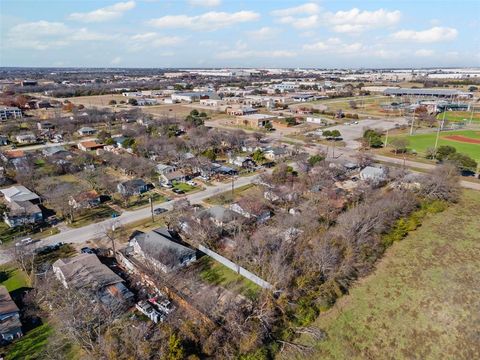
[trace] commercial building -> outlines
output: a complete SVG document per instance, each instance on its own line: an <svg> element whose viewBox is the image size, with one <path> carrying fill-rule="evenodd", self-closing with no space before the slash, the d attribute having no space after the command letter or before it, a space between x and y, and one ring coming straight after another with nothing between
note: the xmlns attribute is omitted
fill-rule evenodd
<svg viewBox="0 0 480 360"><path fill-rule="evenodd" d="M406 88L387 88L383 93L387 96L401 96L424 97L447 98L470 98L474 95L470 92L466 92L458 90L450 89L430 89L424 88L420 89Z"/></svg>

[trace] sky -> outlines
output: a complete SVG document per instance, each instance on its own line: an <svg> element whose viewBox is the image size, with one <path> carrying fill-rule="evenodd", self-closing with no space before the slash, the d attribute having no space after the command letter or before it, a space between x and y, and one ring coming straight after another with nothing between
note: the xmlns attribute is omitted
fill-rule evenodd
<svg viewBox="0 0 480 360"><path fill-rule="evenodd" d="M258 67L266 68L289 67L340 68L441 67L480 66L480 0L400 0L326 1L254 0L131 0L116 1L90 0L0 0L0 66L63 67Z"/></svg>

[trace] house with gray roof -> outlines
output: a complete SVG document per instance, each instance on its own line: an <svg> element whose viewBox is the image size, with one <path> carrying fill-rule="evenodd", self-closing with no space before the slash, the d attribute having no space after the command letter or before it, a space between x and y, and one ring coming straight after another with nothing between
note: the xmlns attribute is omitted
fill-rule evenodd
<svg viewBox="0 0 480 360"><path fill-rule="evenodd" d="M369 166L368 166L361 170L359 175L361 180L367 181L380 182L386 180L386 172L384 168Z"/></svg>
<svg viewBox="0 0 480 360"><path fill-rule="evenodd" d="M134 256L139 257L151 264L158 269L166 273L170 272L189 265L196 260L196 250L192 249L182 242L181 238L166 228L159 228L145 233L139 231L135 233L128 243L133 250Z"/></svg>
<svg viewBox="0 0 480 360"><path fill-rule="evenodd" d="M205 219L210 219L216 226L222 227L227 225L237 220L241 220L242 216L238 213L232 210L219 205L202 210L195 214L195 218L197 221L201 221Z"/></svg>

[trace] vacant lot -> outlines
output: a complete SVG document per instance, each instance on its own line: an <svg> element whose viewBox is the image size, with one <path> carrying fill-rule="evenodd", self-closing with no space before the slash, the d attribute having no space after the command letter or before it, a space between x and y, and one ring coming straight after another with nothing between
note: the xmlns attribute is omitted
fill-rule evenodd
<svg viewBox="0 0 480 360"><path fill-rule="evenodd" d="M477 161L480 161L480 144L475 144L459 141L455 141L448 138L450 136L455 136L455 135L473 139L480 139L480 131L468 130L463 130L461 131L457 131L441 132L440 137L438 142L438 146L445 145L449 145L455 147L457 151L468 155ZM428 148L434 148L436 136L436 133L431 133L427 134L419 134L411 136L406 135L402 135L398 137L406 137L409 142L409 149L415 150L419 155L425 155Z"/></svg>
<svg viewBox="0 0 480 360"><path fill-rule="evenodd" d="M315 342L308 338L302 338L298 341L313 346L315 350L307 356L290 353L282 355L287 359L476 359L480 358L479 326L480 316L480 261L480 219L478 215L480 207L480 192L465 191L459 204L453 205L444 212L429 216L418 230L409 234L404 240L395 244L390 248L374 273L361 281L329 311L321 315L313 325L326 331L327 337L325 341Z"/></svg>
<svg viewBox="0 0 480 360"><path fill-rule="evenodd" d="M109 94L107 95L84 96L65 98L69 101L76 105L82 104L87 107L91 107L93 106L100 107L104 107L109 106L109 102L114 99L118 103L123 100L123 101L127 102L129 98L122 95L114 94ZM66 99L56 99L62 101Z"/></svg>

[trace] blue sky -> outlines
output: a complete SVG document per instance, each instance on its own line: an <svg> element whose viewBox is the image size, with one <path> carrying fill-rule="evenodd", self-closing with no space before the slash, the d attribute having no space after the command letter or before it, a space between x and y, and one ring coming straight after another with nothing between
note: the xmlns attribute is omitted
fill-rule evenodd
<svg viewBox="0 0 480 360"><path fill-rule="evenodd" d="M450 1L446 0L416 1L411 0L383 1L364 1L185 0L169 1L161 0L83 1L59 0L0 0L0 66L170 67L363 67L480 66L480 1Z"/></svg>

